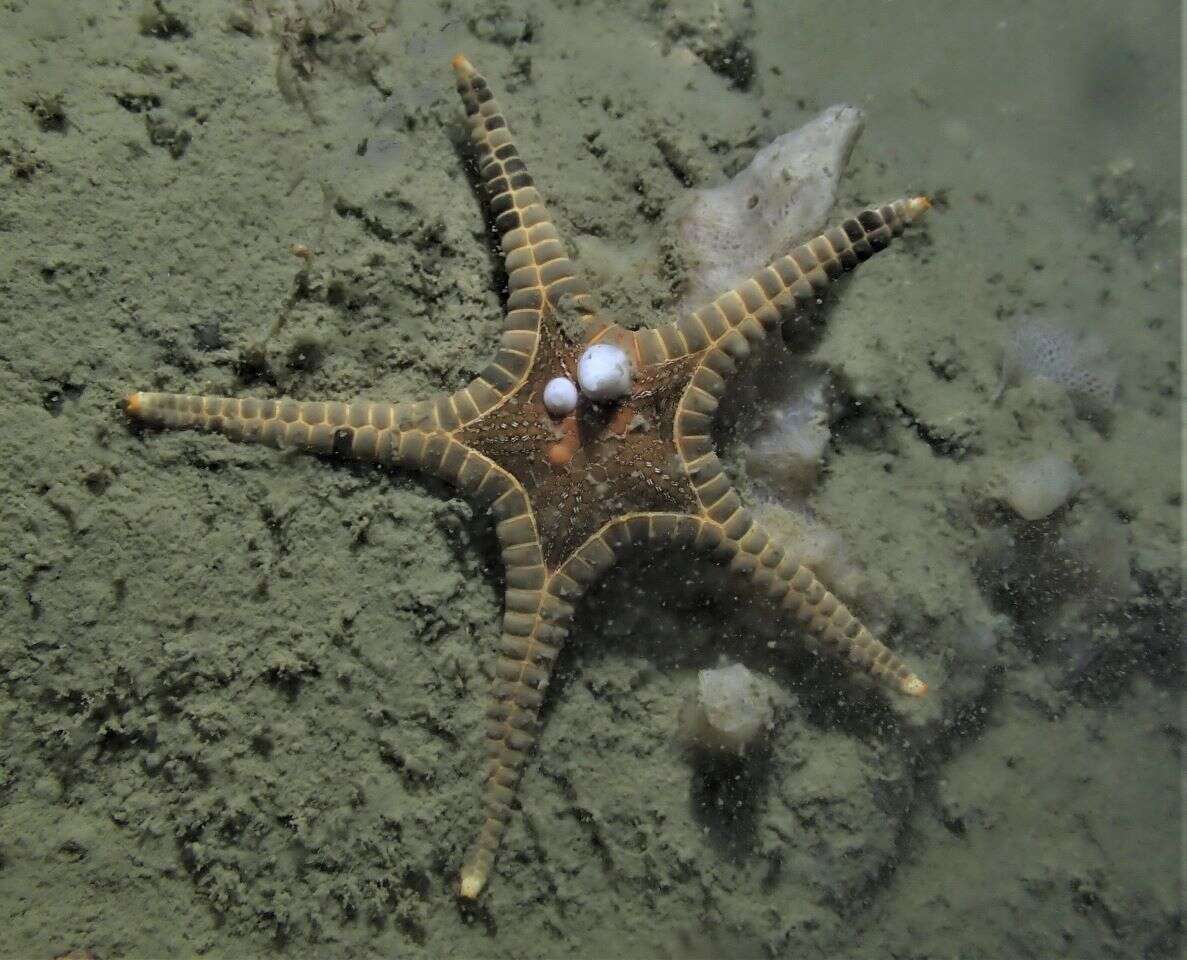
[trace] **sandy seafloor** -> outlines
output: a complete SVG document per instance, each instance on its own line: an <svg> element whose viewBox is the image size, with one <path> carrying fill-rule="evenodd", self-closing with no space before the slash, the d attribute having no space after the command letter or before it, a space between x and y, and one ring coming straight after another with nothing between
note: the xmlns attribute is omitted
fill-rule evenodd
<svg viewBox="0 0 1187 960"><path fill-rule="evenodd" d="M312 32L282 29L295 3L6 2L0 16L0 955L36 958L87 948L99 957L245 956L690 957L1173 957L1181 950L1180 846L1179 15L1176 3L700 2L344 3L315 12ZM700 576L693 556L628 564L583 603L489 893L475 910L459 909L452 884L478 820L486 668L500 619L500 571L491 523L441 485L190 434L140 434L125 427L116 401L134 388L318 398L411 398L461 386L485 364L500 326L500 275L482 209L463 165L463 128L448 59L464 50L495 86L529 168L607 307L634 326L665 320L680 286L661 253L683 193L736 173L762 145L838 100L860 105L868 120L841 187L838 211L923 190L939 200L924 227L840 286L805 348L844 393L811 513L836 534L851 602L933 685L920 704L885 697L790 649L796 634ZM724 656L770 673L786 696L769 750L733 770L692 762L672 745L676 714L700 670ZM1024 315L1103 337L1121 386L1109 415L1086 421L1052 384L1020 384L996 401L1002 345ZM1084 486L1049 520L1026 524L993 499L995 471L1054 448L1073 458ZM1098 543L1100 568L1068 551Z"/></svg>

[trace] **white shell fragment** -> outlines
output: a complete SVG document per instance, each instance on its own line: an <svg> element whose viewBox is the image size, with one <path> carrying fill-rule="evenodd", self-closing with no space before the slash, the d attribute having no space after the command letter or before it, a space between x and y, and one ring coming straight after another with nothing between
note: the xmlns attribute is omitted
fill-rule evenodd
<svg viewBox="0 0 1187 960"><path fill-rule="evenodd" d="M561 376L553 378L545 385L542 398L545 407L550 415L557 417L562 417L572 412L576 408L578 397L577 387L569 378Z"/></svg>
<svg viewBox="0 0 1187 960"><path fill-rule="evenodd" d="M631 375L629 358L623 349L615 345L600 343L588 347L581 356L578 362L577 379L582 393L593 400L602 402L616 399L629 393L631 386Z"/></svg>

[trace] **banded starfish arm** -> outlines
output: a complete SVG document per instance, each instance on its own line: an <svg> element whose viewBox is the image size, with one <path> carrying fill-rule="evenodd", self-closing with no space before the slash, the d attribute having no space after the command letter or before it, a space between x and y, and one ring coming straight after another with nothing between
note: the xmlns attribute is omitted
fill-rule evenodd
<svg viewBox="0 0 1187 960"><path fill-rule="evenodd" d="M503 550L507 581L505 618L486 721L487 764L484 793L484 813L482 826L462 865L459 894L465 899L477 899L486 884L512 811L512 806L525 763L538 737L538 715L557 657L567 636L575 604L633 542L645 543L652 534L649 514L638 514L612 521L591 536L554 571L547 572L533 518L522 490L516 487L499 497L492 505ZM692 518L669 515L676 522L693 523Z"/></svg>
<svg viewBox="0 0 1187 960"><path fill-rule="evenodd" d="M715 348L740 361L767 333L795 314L803 304L819 299L831 282L880 251L930 208L930 200L922 196L896 200L880 207L864 210L779 258L736 287L690 315L662 326L638 331L634 334L636 358L641 365L662 363Z"/></svg>
<svg viewBox="0 0 1187 960"><path fill-rule="evenodd" d="M458 89L466 111L479 173L502 247L509 288L503 350L512 350L525 357L514 368L496 358L496 362L513 372L525 372L532 350L524 348L531 336L538 333L545 310L557 311L566 301L581 319L585 339L593 339L612 325L598 317L589 287L579 277L556 228L513 141L512 134L485 78L460 54L453 59ZM508 334L517 335L508 342Z"/></svg>
<svg viewBox="0 0 1187 960"><path fill-rule="evenodd" d="M485 888L509 820L525 764L538 737L540 709L577 600L584 589L562 573L548 574L532 514L522 488L516 485L492 504L506 572L505 614L486 715L486 765L483 800L483 819L478 834L467 853L460 873L459 894L465 899L475 900Z"/></svg>
<svg viewBox="0 0 1187 960"><path fill-rule="evenodd" d="M785 613L803 625L808 634L809 646L843 661L852 669L866 673L882 685L905 695L919 698L927 693L928 685L910 669L902 659L872 634L848 608L820 582L811 569L799 562L794 552L777 544L761 526L744 510L734 525L735 532L745 524L747 528L738 538L725 535L728 523L705 531L704 538L707 544L721 534L721 541L711 548L722 561L727 558L731 572L752 583L755 588L776 602Z"/></svg>
<svg viewBox="0 0 1187 960"><path fill-rule="evenodd" d="M566 624L572 617L572 606L557 599L548 589L538 542L510 549L519 565L513 567L505 549L508 578L503 625L486 714L486 765L483 792L483 817L479 831L465 857L460 874L459 893L465 899L476 899L485 887L513 809L513 804L525 766L539 733L539 713L555 662L567 634Z"/></svg>
<svg viewBox="0 0 1187 960"><path fill-rule="evenodd" d="M148 392L138 392L124 398L124 413L134 422L160 429L193 429L222 434L235 441L303 451L418 470L464 487L473 485L474 478L485 479L493 465L448 434L460 421L454 397L443 395L431 401L392 404L371 402L310 402Z"/></svg>
<svg viewBox="0 0 1187 960"><path fill-rule="evenodd" d="M728 566L729 571L775 602L786 614L807 629L809 646L840 659L896 692L916 697L925 695L929 687L894 653L880 641L820 581L811 570L797 560L793 551L780 547L752 517L732 490L729 495L732 512L724 522L690 515L650 514L646 529L636 523L634 529L636 541L646 540L659 546L686 545L709 555L713 559Z"/></svg>
<svg viewBox="0 0 1187 960"><path fill-rule="evenodd" d="M588 539L553 574L547 572L526 500L515 487L493 503L507 571L506 613L486 720L487 759L482 826L463 863L458 891L464 899L476 899L485 888L509 820L525 764L538 738L540 709L578 599L632 546L690 547L703 551L769 596L808 630L811 643L902 694L922 696L928 688L895 654L873 636L811 572L780 547L738 506L739 515L726 524L689 514L666 512L634 513L611 522Z"/></svg>

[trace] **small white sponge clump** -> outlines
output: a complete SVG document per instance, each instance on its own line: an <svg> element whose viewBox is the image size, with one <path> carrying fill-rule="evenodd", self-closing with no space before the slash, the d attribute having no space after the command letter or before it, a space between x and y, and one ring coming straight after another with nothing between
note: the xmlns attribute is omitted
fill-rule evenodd
<svg viewBox="0 0 1187 960"><path fill-rule="evenodd" d="M1007 465L1002 471L1003 498L1018 515L1029 521L1039 520L1051 515L1080 490L1081 477L1068 459L1057 454L1049 454L1039 458Z"/></svg>
<svg viewBox="0 0 1187 960"><path fill-rule="evenodd" d="M570 413L576 408L578 397L577 387L568 377L556 377L548 381L544 388L542 398L545 407L552 416L562 417Z"/></svg>
<svg viewBox="0 0 1187 960"><path fill-rule="evenodd" d="M623 349L613 344L599 343L588 347L580 357L578 363L577 377L581 392L591 399L600 402L610 401L626 395L631 390L631 374L629 358Z"/></svg>
<svg viewBox="0 0 1187 960"><path fill-rule="evenodd" d="M774 725L773 693L769 682L753 673L740 663L724 667L699 671L696 693L685 704L680 713L680 739L685 745L740 755L748 748L760 744Z"/></svg>

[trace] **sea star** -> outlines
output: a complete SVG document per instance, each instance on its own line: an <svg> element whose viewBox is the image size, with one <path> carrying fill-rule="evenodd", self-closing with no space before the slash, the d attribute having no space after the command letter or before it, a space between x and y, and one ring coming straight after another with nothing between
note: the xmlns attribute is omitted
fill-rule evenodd
<svg viewBox="0 0 1187 960"><path fill-rule="evenodd" d="M238 440L417 469L446 480L493 511L505 569L505 614L486 725L487 754L483 825L462 866L458 893L475 899L485 887L508 820L525 762L537 737L539 709L578 598L634 543L694 547L727 566L803 625L809 642L903 693L919 696L928 688L788 551L774 544L742 505L711 445L713 412L738 362L803 304L817 300L830 282L883 248L931 206L924 196L904 199L864 211L797 248L690 316L655 328L629 331L601 315L571 262L519 154L487 82L462 55L452 62L494 223L500 235L509 285L506 320L496 357L466 388L428 400L405 403L268 400L137 392L124 399L129 418L153 427L206 429ZM551 417L540 399L544 385L558 375L572 375L578 354L593 342L616 344L634 365L631 392L613 403L595 403L583 397L569 415Z"/></svg>

